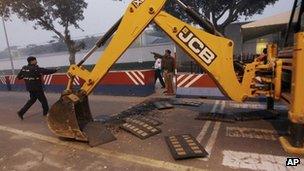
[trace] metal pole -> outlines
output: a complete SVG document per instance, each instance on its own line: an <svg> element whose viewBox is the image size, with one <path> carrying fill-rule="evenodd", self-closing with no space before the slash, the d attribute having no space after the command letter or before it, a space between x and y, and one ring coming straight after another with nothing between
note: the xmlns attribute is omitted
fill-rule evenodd
<svg viewBox="0 0 304 171"><path fill-rule="evenodd" d="M15 75L15 72L13 60L11 51L8 37L5 23L4 19L2 16L2 21L5 35L7 46L9 54L11 65L12 70L12 74Z"/></svg>

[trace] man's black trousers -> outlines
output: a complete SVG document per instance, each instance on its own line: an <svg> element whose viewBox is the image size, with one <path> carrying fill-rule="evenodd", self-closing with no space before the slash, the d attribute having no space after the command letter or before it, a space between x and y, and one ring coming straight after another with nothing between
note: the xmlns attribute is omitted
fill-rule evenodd
<svg viewBox="0 0 304 171"><path fill-rule="evenodd" d="M30 98L25 105L19 112L19 114L20 112L23 116L29 109L37 100L38 99L42 105L43 111L43 115L47 115L49 108L47 100L45 95L43 91L29 91L30 95Z"/></svg>

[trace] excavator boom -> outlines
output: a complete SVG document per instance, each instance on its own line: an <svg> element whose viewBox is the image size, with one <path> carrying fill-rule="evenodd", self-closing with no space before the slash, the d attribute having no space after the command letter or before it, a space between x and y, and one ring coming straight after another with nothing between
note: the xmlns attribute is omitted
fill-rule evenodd
<svg viewBox="0 0 304 171"><path fill-rule="evenodd" d="M206 71L210 75L220 88L222 92L232 99L240 102L246 99L250 95L246 93L249 90L244 87L244 89L241 83L239 83L236 75L234 71L233 62L233 50L234 46L232 41L228 39L210 34L183 22L165 12L161 12L160 14L156 16L154 20L157 25L178 45ZM236 89L240 90L238 92L234 91Z"/></svg>
<svg viewBox="0 0 304 171"><path fill-rule="evenodd" d="M59 101L51 108L48 118L49 127L55 134L61 137L73 138L85 141L89 141L88 133L85 133L86 126L93 121L88 104L88 96L107 73L111 67L152 21L158 26L178 45L208 73L217 84L224 94L233 100L240 102L244 101L249 97L254 97L262 95L271 97L280 93L270 89L261 89L257 87L254 80L258 71L271 70L277 61L273 61L273 64L266 65L256 62L249 64L245 66L243 79L240 81L234 70L233 61L233 51L234 45L233 41L225 38L218 32L214 28L208 20L199 18L198 14L194 12L184 4L178 0L178 4L205 30L198 28L184 22L174 17L162 10L166 0L134 0L128 7L123 17L117 24L117 30L112 39L92 71L89 71L80 65L72 65L67 74L72 78L77 76L85 81L81 89L77 91L71 88L71 80L66 91L62 95ZM263 83L271 86L275 83L280 82L280 75ZM82 60L81 64L85 63Z"/></svg>

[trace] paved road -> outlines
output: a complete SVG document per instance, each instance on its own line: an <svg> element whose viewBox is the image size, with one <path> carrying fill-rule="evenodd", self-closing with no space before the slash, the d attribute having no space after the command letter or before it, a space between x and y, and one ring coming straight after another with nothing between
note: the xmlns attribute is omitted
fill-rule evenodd
<svg viewBox="0 0 304 171"><path fill-rule="evenodd" d="M93 148L88 147L85 143L59 140L48 130L45 119L42 115L40 104L36 104L29 112L24 121L20 121L16 115L16 111L23 104L27 98L27 93L0 92L0 170L114 170L267 170L271 171L278 170L304 170L304 165L292 168L285 168L286 159L291 156L283 151L278 140L278 133L283 133L286 120L282 117L274 121L258 121L231 123L201 121L193 119L198 115L198 111L213 112L228 112L238 110L247 110L247 108L263 108L264 106L258 103L238 104L229 101L213 100L197 100L204 103L200 108L178 107L170 110L160 111L154 111L152 114L164 123L161 127L162 133L143 141L121 130L116 133L117 141ZM164 136L179 134L192 134L202 145L210 155L206 158L180 161L174 161L164 141ZM140 98L101 96L92 96L90 99L92 112L96 118L99 115L114 115L152 97ZM55 102L59 96L58 94L47 94L50 104ZM281 105L277 108L284 108Z"/></svg>

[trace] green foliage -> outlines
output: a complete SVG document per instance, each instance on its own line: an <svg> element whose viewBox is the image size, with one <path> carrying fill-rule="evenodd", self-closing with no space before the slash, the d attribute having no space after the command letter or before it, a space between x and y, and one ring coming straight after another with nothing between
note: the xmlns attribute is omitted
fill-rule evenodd
<svg viewBox="0 0 304 171"><path fill-rule="evenodd" d="M82 0L0 0L0 14L6 17L10 17L8 16L13 13L19 17L26 21L35 21L38 26L42 26L44 29L51 30L55 22L58 22L61 26L66 27L72 25L76 28L80 28L77 22L84 19L83 13L85 8L87 7L87 3Z"/></svg>
<svg viewBox="0 0 304 171"><path fill-rule="evenodd" d="M65 43L70 53L70 62L75 64L75 53L81 50L85 46L81 43L77 43L71 39L70 30L71 25L77 29L81 29L78 22L84 19L84 10L87 6L87 3L83 0L0 0L0 15L8 19L11 14L14 14L25 21L33 21L35 24L34 28L40 27L43 29L54 32L60 41ZM58 28L58 24L63 28ZM63 30L62 32L58 30Z"/></svg>
<svg viewBox="0 0 304 171"><path fill-rule="evenodd" d="M238 20L243 17L247 19L257 14L262 14L264 10L267 5L272 5L279 0L181 0L186 4L192 7L192 8L211 21L219 31L223 32L224 28L228 25ZM166 10L175 16L180 17L184 20L188 22L192 22L180 8L176 3L175 0L168 0L166 7Z"/></svg>

